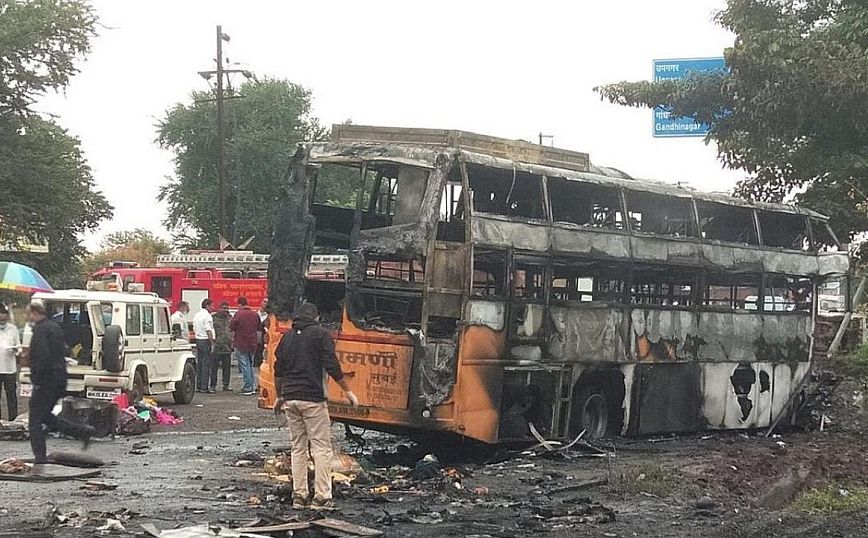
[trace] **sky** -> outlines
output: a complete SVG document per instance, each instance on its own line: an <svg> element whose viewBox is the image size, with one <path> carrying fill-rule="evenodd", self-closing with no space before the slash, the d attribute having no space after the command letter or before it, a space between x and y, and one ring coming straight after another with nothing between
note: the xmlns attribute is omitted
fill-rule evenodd
<svg viewBox="0 0 868 538"><path fill-rule="evenodd" d="M456 129L535 142L540 132L553 136L553 145L589 153L593 163L618 168L634 176L687 184L699 190L728 191L742 175L721 168L714 145L706 145L701 138L661 139L652 138L652 112L604 103L592 88L605 83L651 79L652 59L720 56L734 37L712 23L715 11L724 8L725 0L491 1L336 1L292 2L273 0L93 0L102 28L80 70L63 93L47 95L36 104L39 111L56 115L59 123L79 138L99 189L115 207L114 218L84 240L88 248L96 248L106 233L144 227L168 238L162 222L166 209L156 199L159 187L173 174L172 155L155 144L157 121L176 103L190 101L189 92L208 88L196 72L214 68L216 24L232 38L223 48L229 62L263 76L286 78L313 91L314 113L325 126L350 119L355 124Z"/></svg>

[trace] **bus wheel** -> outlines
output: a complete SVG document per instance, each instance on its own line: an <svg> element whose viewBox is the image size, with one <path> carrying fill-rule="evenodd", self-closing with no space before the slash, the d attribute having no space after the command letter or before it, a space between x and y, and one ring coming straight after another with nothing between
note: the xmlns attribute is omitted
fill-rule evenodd
<svg viewBox="0 0 868 538"><path fill-rule="evenodd" d="M571 435L577 435L585 430L584 437L588 439L596 439L604 437L609 433L609 406L604 391L597 386L593 385L584 387L578 391L573 402Z"/></svg>

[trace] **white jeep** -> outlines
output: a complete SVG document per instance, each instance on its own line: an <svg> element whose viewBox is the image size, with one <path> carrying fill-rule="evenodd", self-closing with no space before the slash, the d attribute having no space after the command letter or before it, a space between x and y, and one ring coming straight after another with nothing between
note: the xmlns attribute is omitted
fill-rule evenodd
<svg viewBox="0 0 868 538"><path fill-rule="evenodd" d="M170 325L169 304L154 293L126 293L107 291L64 290L50 293L38 293L33 296L45 304L49 317L61 326L68 351L68 393L95 399L112 399L123 391L128 393L131 401L137 401L146 395L172 393L177 404L190 404L194 398L196 382L196 361L190 343L174 334ZM22 368L20 374L21 394L27 396L32 390L29 368Z"/></svg>

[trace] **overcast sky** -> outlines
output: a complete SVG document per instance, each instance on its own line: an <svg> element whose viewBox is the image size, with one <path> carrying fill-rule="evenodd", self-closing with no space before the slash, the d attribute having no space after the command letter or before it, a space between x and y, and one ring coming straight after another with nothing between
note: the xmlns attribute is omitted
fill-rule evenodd
<svg viewBox="0 0 868 538"><path fill-rule="evenodd" d="M58 115L60 123L80 139L98 186L115 207L115 218L85 242L95 248L104 233L141 227L167 235L161 224L165 209L155 200L158 188L173 171L170 154L154 144L156 122L173 103L189 101L189 92L207 87L196 71L214 68L215 26L220 23L232 40L223 48L229 60L262 75L283 77L312 90L315 114L325 125L350 119L357 124L460 129L504 137L536 140L539 132L553 135L556 146L587 152L594 163L617 167L635 176L685 183L702 190L730 190L740 174L722 169L713 146L706 146L701 139L653 139L651 111L602 103L592 88L603 83L651 78L651 59L720 56L734 37L713 24L713 13L724 6L724 0L620 0L572 2L541 1L333 2L175 0L93 1L104 27L66 93L42 98L38 110Z"/></svg>

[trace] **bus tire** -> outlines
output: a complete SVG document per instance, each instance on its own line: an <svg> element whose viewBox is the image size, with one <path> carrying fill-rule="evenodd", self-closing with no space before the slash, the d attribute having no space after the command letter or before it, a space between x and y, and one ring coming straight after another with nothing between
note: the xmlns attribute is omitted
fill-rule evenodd
<svg viewBox="0 0 868 538"><path fill-rule="evenodd" d="M181 405L186 405L192 403L195 395L196 381L196 368L191 361L187 361L184 367L182 379L176 383L176 387L173 396L175 403Z"/></svg>
<svg viewBox="0 0 868 538"><path fill-rule="evenodd" d="M598 439L607 436L610 432L609 403L604 390L599 385L586 385L579 388L574 397L571 419L571 435L576 436L583 431L585 439Z"/></svg>
<svg viewBox="0 0 868 538"><path fill-rule="evenodd" d="M124 367L121 346L123 339L123 335L121 327L117 325L108 325L105 329L101 345L102 366L106 370L113 373L118 373L123 371Z"/></svg>

